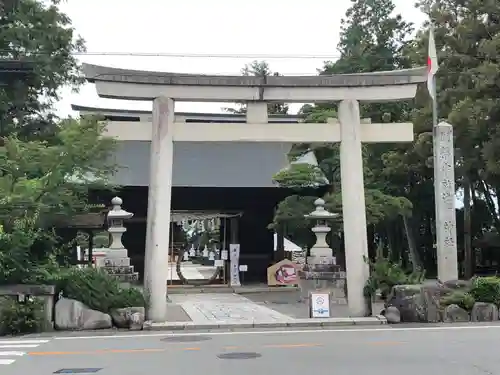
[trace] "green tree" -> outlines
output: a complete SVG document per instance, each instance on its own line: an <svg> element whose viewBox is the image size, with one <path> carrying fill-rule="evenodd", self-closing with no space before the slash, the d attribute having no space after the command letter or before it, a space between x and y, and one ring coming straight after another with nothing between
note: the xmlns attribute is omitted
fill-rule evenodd
<svg viewBox="0 0 500 375"><path fill-rule="evenodd" d="M421 10L427 13L434 24L436 44L440 61L437 84L439 117L448 121L454 126L457 166L456 174L458 186L471 194L466 194L464 210L469 211L463 216L467 221L464 226L466 238L459 237L468 248L468 262L472 262L469 243L483 233L474 231L470 218L476 216L473 211L480 212L483 204L487 207L492 224L497 236L500 231L500 218L497 209L500 197L500 169L498 148L500 144L498 81L500 77L497 55L500 45L500 5L498 1L464 0L466 1L450 0L446 1L424 0L417 3ZM415 40L415 55L421 60L425 59L428 24ZM428 121L428 109L422 108L416 120L421 122ZM468 275L472 273L467 263Z"/></svg>
<svg viewBox="0 0 500 375"><path fill-rule="evenodd" d="M3 59L33 62L35 69L29 79L10 79L0 86L0 219L0 283L39 281L51 273L43 273L52 263L59 250L54 227L60 220L91 209L88 198L90 189L107 187L109 178L115 170L115 165L110 157L114 150L115 141L102 136L104 124L95 118L59 120L53 113L52 106L59 98L58 93L61 88L68 85L76 88L83 82L78 63L72 53L84 50L83 40L75 35L68 17L57 8L58 1L20 0L14 9L0 17L0 53Z"/></svg>
<svg viewBox="0 0 500 375"><path fill-rule="evenodd" d="M395 7L391 0L352 0L352 5L348 10L342 24L339 47L340 57L336 62L326 62L320 73L324 75L334 74L391 70L410 67L412 63L405 53L408 43L408 37L412 29L411 25L402 20L401 16L393 14ZM380 229L377 238L387 237L388 223L411 214L412 204L401 191L391 191L386 188L388 181L380 172L383 168L382 155L391 145L371 145L364 147L365 196L367 209L367 219L371 226ZM340 211L341 206L339 146L327 144L325 145L296 145L292 151L294 156L307 152L314 151L319 163L319 167L332 185L332 190L324 197L331 211ZM411 111L411 103L393 103L391 104L362 104L361 109L362 116L376 122L400 121L409 119ZM324 122L330 117L336 117L337 103L304 106L301 111L308 122ZM311 210L313 206L297 205L293 208L291 202L297 202L295 197L290 197L280 205L275 219L280 220L290 216L298 219L304 213L296 211L293 215L288 212L296 209ZM276 176L279 183L285 182L289 185L295 180L302 185L309 175L292 168L287 175L283 172ZM392 244L389 239L385 242L398 251L402 244ZM375 245L375 236L372 232L371 248ZM313 199L308 199L310 204Z"/></svg>
<svg viewBox="0 0 500 375"><path fill-rule="evenodd" d="M43 141L21 141L14 135L4 138L4 146L0 148L0 226L2 230L0 237L0 271L0 279L21 282L23 278L27 278L26 272L50 260L56 249L50 252L35 246L41 242L54 245L56 237L53 231L54 225L69 218L73 215L86 212L88 208L88 193L91 188L102 188L108 186L108 179L115 169L110 157L114 149L114 139L101 137L103 124L95 119L67 120L60 123L60 130L57 134L57 141L53 144Z"/></svg>
<svg viewBox="0 0 500 375"><path fill-rule="evenodd" d="M21 139L51 139L53 134L57 129L57 118L50 111L52 104L59 99L59 90L64 86L70 86L76 89L83 81L77 61L72 53L85 51L83 39L75 35L70 19L57 8L58 0L43 1L37 0L19 0L13 10L3 14L0 18L0 59L9 59L33 62L35 71L29 80L11 80L0 86L0 136L5 136L15 131ZM3 77L7 76L9 72L4 72Z"/></svg>
<svg viewBox="0 0 500 375"><path fill-rule="evenodd" d="M258 61L256 60L251 63L246 65L242 68L241 73L244 76L266 77L271 76L280 76L280 74L276 72L274 74L270 69L269 64L265 61ZM281 103L268 103L268 113L277 115L282 114L287 114L289 108L287 104ZM245 104L238 104L238 108L223 108L228 112L238 114L245 114L247 109Z"/></svg>

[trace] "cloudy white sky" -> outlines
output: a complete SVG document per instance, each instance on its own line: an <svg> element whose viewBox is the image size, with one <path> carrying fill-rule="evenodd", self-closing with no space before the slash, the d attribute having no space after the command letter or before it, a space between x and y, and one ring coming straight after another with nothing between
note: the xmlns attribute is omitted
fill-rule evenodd
<svg viewBox="0 0 500 375"><path fill-rule="evenodd" d="M238 74L244 64L252 61L256 55L318 56L305 58L266 58L272 69L286 75L314 75L324 60L333 60L338 54L336 49L341 20L351 0L311 0L305 1L251 0L143 0L139 1L123 0L68 0L60 7L72 20L77 32L86 40L89 53L127 53L193 55L231 55L231 58L183 57L86 55L79 58L83 62L123 68L189 73L226 74ZM57 108L61 115L71 114L71 104L113 108L150 109L151 103L121 101L98 98L92 85L86 85L76 95L66 90ZM397 12L402 14L405 19L419 24L426 18L413 7L414 0L394 0L397 5ZM177 103L176 111L207 112L220 112L222 105L214 103ZM233 58L241 55L245 57Z"/></svg>

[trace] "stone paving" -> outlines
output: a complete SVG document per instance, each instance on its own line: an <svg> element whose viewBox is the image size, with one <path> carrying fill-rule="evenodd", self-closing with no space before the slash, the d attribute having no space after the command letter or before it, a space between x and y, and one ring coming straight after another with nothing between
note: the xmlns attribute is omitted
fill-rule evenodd
<svg viewBox="0 0 500 375"><path fill-rule="evenodd" d="M300 291L295 292L267 292L251 293L246 295L248 299L257 304L272 309L295 319L305 319L309 318L309 312L308 301L302 300ZM347 302L344 297L341 299L332 299L331 317L349 317L349 312Z"/></svg>
<svg viewBox="0 0 500 375"><path fill-rule="evenodd" d="M182 306L172 303L168 302L167 305L167 321L172 322L188 322L192 320L189 316L182 307Z"/></svg>
<svg viewBox="0 0 500 375"><path fill-rule="evenodd" d="M291 317L264 306L257 304L249 299L237 294L223 293L213 293L208 294L170 295L171 302L181 306L194 323L199 323L222 322L229 323L260 322L281 322L294 321Z"/></svg>

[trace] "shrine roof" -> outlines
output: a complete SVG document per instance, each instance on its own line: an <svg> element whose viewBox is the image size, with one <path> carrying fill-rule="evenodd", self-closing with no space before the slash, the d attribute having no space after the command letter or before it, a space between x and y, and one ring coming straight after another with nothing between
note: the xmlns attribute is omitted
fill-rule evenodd
<svg viewBox="0 0 500 375"><path fill-rule="evenodd" d="M130 118L130 121L138 120L138 118L145 116L152 116L152 110L119 109L115 109L94 107L90 107L72 104L72 110L78 112L82 115L88 114L92 115L94 114L101 115L105 117L111 117ZM245 114L223 113L212 113L190 112L176 112L174 115L184 117L188 122L190 119L197 120L206 120L214 119L212 120L224 119L237 121L238 120L245 121ZM287 115L275 114L269 114L269 119L274 121L293 122L300 120L303 116L291 114Z"/></svg>

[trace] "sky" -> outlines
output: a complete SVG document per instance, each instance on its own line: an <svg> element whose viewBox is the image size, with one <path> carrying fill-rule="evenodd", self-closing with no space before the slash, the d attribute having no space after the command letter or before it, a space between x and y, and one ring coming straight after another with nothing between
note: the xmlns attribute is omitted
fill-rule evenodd
<svg viewBox="0 0 500 375"><path fill-rule="evenodd" d="M334 60L338 55L336 47L339 40L340 22L350 4L350 0L311 0L305 1L251 0L143 0L139 2L128 0L67 0L61 4L61 10L69 16L77 33L85 39L89 55L78 56L82 62L113 67L181 73L238 74L243 66L255 59L268 61L271 69L285 75L315 75L325 60ZM88 84L81 88L79 93L63 90L62 99L57 106L58 113L63 116L72 115L71 104L106 108L151 110L151 102L133 102L98 98L93 85ZM413 7L414 0L394 0L397 10L405 19L419 25L425 20L425 16ZM177 103L176 112L219 112L228 104L212 103ZM200 57L154 56L155 54L194 55L205 55ZM206 55L231 55L227 58L209 57ZM130 56L135 53L147 54L151 56ZM286 58L266 58L270 56L289 56ZM121 56L109 56L113 53L126 53ZM298 109L297 105L291 108L292 112ZM290 56L302 56L302 58L290 58Z"/></svg>

